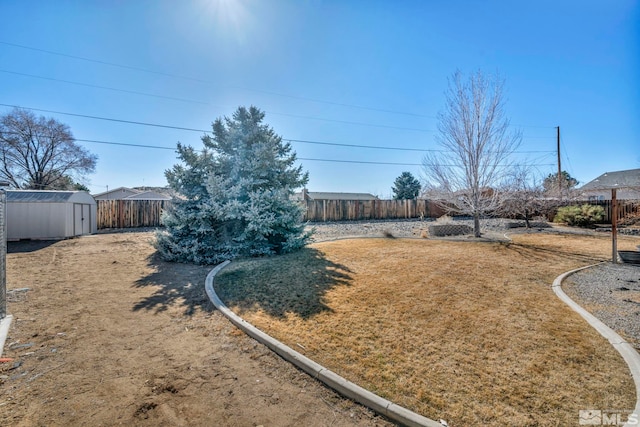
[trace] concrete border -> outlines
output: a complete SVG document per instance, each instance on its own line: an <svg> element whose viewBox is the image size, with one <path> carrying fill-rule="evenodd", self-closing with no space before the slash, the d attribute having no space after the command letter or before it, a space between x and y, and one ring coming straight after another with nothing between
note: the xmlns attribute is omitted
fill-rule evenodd
<svg viewBox="0 0 640 427"><path fill-rule="evenodd" d="M226 260L210 271L205 280L205 287L207 294L216 308L236 326L253 338L266 346L286 360L343 395L368 407L378 413L400 424L411 427L443 427L441 423L427 418L389 401L351 382L320 365L268 335L252 325L234 313L219 299L213 287L214 276L231 262Z"/></svg>
<svg viewBox="0 0 640 427"><path fill-rule="evenodd" d="M9 330L13 317L12 315L7 315L2 319L0 321L0 358L2 355L5 342L8 335Z"/></svg>
<svg viewBox="0 0 640 427"><path fill-rule="evenodd" d="M598 265L594 264L567 272L557 277L553 282L552 289L559 298L573 310L579 314L611 344L621 355L629 367L636 387L636 404L634 413L640 416L640 355L635 349L632 344L626 341L617 333L571 299L561 288L563 280L576 272ZM624 427L628 427L636 424L627 423ZM583 408L587 410L592 408Z"/></svg>

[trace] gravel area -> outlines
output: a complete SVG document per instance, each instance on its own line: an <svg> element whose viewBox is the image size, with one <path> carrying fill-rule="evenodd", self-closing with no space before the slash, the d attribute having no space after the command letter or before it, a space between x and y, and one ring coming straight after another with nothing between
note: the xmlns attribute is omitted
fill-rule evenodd
<svg viewBox="0 0 640 427"><path fill-rule="evenodd" d="M344 238L361 237L385 237L408 238L424 238L429 224L441 223L433 220L426 220L412 219L410 220L387 220L365 221L321 222L308 223L307 229L314 230L313 241L317 242ZM517 221L506 219L485 219L480 221L483 236L493 239L505 239L504 235L505 231L516 232L525 228L512 228L516 224L524 226L524 221ZM473 227L473 221L469 219L456 219L450 221L456 224L464 224ZM547 229L548 225L544 224L536 224L541 226L535 230ZM458 239L465 239L471 236L459 236Z"/></svg>
<svg viewBox="0 0 640 427"><path fill-rule="evenodd" d="M615 330L628 340L633 343L635 348L640 350L640 266L605 263L578 272L568 277L562 287L569 296L608 326Z"/></svg>
<svg viewBox="0 0 640 427"><path fill-rule="evenodd" d="M307 224L307 229L313 230L313 241L324 241L344 238L359 237L392 237L403 238L420 237L423 230L426 230L429 221L411 220L406 220L402 221L359 221L337 222L316 222Z"/></svg>

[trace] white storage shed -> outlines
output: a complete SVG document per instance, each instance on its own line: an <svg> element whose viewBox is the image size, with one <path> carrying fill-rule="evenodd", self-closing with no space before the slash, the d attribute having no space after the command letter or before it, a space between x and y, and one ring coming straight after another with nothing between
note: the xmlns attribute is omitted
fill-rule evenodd
<svg viewBox="0 0 640 427"><path fill-rule="evenodd" d="M50 191L28 190L7 190L6 195L6 202L7 240L14 240L24 239L45 240L63 239L97 232L97 203L89 193L82 191Z"/></svg>

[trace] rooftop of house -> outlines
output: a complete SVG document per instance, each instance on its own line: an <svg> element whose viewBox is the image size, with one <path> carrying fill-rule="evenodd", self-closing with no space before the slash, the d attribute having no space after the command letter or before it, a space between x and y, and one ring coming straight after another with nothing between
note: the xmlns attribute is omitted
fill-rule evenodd
<svg viewBox="0 0 640 427"><path fill-rule="evenodd" d="M579 190L613 189L611 188L631 188L633 187L640 188L640 169L633 169L631 170L627 170L610 172L606 172L598 177L582 186Z"/></svg>
<svg viewBox="0 0 640 427"><path fill-rule="evenodd" d="M336 192L321 192L305 191L293 194L296 199L315 200L374 200L378 199L378 197L369 193L358 193Z"/></svg>
<svg viewBox="0 0 640 427"><path fill-rule="evenodd" d="M158 187L137 187L133 188L123 187L120 187L101 193L92 196L97 199L102 199L106 198L110 199L135 200L169 200L173 197L169 193L169 189Z"/></svg>

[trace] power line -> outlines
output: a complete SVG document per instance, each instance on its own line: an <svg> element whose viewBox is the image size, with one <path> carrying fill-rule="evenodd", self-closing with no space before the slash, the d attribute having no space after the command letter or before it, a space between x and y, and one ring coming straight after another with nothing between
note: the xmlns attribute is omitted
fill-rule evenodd
<svg viewBox="0 0 640 427"><path fill-rule="evenodd" d="M337 163L364 164L381 165L410 166L423 166L423 164L419 163L384 162L336 159L330 159L310 158L298 157L297 160ZM176 151L176 148L172 147L138 144L96 140L74 138L75 141L86 142L110 145L134 147L142 148L159 149ZM527 166L548 166L553 164L530 164ZM443 164L439 166L458 167L461 165L455 165ZM508 166L506 165L495 165L498 166Z"/></svg>
<svg viewBox="0 0 640 427"><path fill-rule="evenodd" d="M377 149L386 150L406 151L429 152L437 152L443 150L423 149L414 148L392 147L379 146L363 145L353 144L339 143L327 142L315 141L292 139L287 139L283 138L285 141L302 143L311 144L333 146L337 146L359 148Z"/></svg>
<svg viewBox="0 0 640 427"><path fill-rule="evenodd" d="M159 146L139 144L127 143L121 143L117 142L105 141L85 139L80 139L74 138L75 141L84 142L97 143L102 144L122 146L128 146L132 147L145 148L160 149L176 151L176 147L171 147Z"/></svg>
<svg viewBox="0 0 640 427"><path fill-rule="evenodd" d="M62 83L111 91L136 95L189 103L213 106L217 108L226 109L222 106L203 101L160 95L137 91L79 82L49 77L0 69L0 72L15 75L37 79ZM266 113L309 120L314 120L362 126L414 131L421 132L434 132L430 129L412 128L389 125L377 124L333 119L311 116L307 116L270 111L265 110Z"/></svg>
<svg viewBox="0 0 640 427"><path fill-rule="evenodd" d="M191 81L205 84L216 87L222 87L210 81L198 78L133 66L121 64L53 51L45 49L32 47L4 41L0 41L0 44L49 54L89 62L147 73ZM386 113L436 119L439 118L437 116L420 114L416 113L362 106L360 105L323 100L275 92L232 85L227 87L265 94L326 104ZM555 126L513 125L522 128L555 129ZM288 114L271 112L269 114L279 114L286 115ZM15 72L5 71L9 73L20 74ZM547 138L545 137L529 137L532 138ZM117 90L119 89L108 88L112 90ZM149 96L159 96L153 95L145 94ZM75 83L64 81L71 84ZM32 75L22 74L26 76Z"/></svg>
<svg viewBox="0 0 640 427"><path fill-rule="evenodd" d="M80 114L74 113L63 112L52 110L33 108L0 103L0 106L25 109L33 111L45 112L50 113L85 118L115 122L138 125L171 129L189 131L196 132L211 133L211 130L206 130L159 124L144 122L127 120Z"/></svg>
<svg viewBox="0 0 640 427"><path fill-rule="evenodd" d="M382 162L368 161L347 160L337 159L328 159L308 158L304 158L298 157L297 160L312 161L339 163L364 164L385 165L390 165L413 166L422 166L421 164L409 163Z"/></svg>
<svg viewBox="0 0 640 427"><path fill-rule="evenodd" d="M10 74L26 77L44 80L51 81L80 86L100 89L143 96L176 101L190 103L195 103L203 105L211 105L210 103L202 101L173 97L142 92L105 86L91 84L67 80L36 75L0 69L0 72Z"/></svg>
<svg viewBox="0 0 640 427"><path fill-rule="evenodd" d="M74 138L75 141L97 143L102 144L146 148L170 150L176 151L176 147L170 147L150 145L127 143L122 143L116 142ZM320 161L344 163L386 164L389 165L409 165L413 166L422 164L403 163L383 162L355 161L324 159L304 158L297 158L301 160ZM397 150L422 151L443 151L441 150L430 150L408 149L386 147L364 146L341 144L337 144L317 142L309 142L326 145L339 145L353 147L375 148ZM285 141L297 141L295 140L282 139ZM547 164L538 164L546 166Z"/></svg>
<svg viewBox="0 0 640 427"><path fill-rule="evenodd" d="M152 74L181 79L219 87L221 86L203 79L169 73L138 67L120 64L57 52L3 41L0 41L0 44L59 56L89 62ZM235 86L229 86L227 87L277 96L314 102L345 107L374 111L394 114L428 118L437 118L434 116L425 115L415 113L369 107L352 104L329 101L310 98L287 94Z"/></svg>
<svg viewBox="0 0 640 427"><path fill-rule="evenodd" d="M329 159L311 158L297 157L298 160L311 161L338 163L366 164L385 165L417 166L421 166L424 164L418 163L385 162L352 160L336 159ZM76 141L98 143L103 144L123 146L128 146L144 148L148 148L170 150L175 150L175 148L160 146L146 145L127 143L120 143L116 142L81 139L75 139ZM461 165L443 165L445 164L439 166L455 167ZM535 166L548 166L553 164L538 164ZM495 165L498 166L509 166L507 165Z"/></svg>
<svg viewBox="0 0 640 427"><path fill-rule="evenodd" d="M548 129L554 129L557 127L553 126L538 126L520 125L513 125L513 126L521 128L529 128Z"/></svg>
<svg viewBox="0 0 640 427"><path fill-rule="evenodd" d="M350 147L357 148L378 149L385 150L402 151L425 152L447 152L446 150L413 148L397 147L379 146L365 145L353 144L339 143L316 141L282 138L286 141L320 145ZM513 152L522 154L529 153L555 153L555 150L524 150L520 151L518 150Z"/></svg>
<svg viewBox="0 0 640 427"><path fill-rule="evenodd" d="M347 124L391 129L412 131L430 133L435 131L428 129L416 128L412 128L389 125L375 124L360 122L348 121L336 119L329 119L317 117L309 116L304 116L285 113L281 113L270 111L265 111L266 113L291 117L297 118L301 118L311 120L315 120Z"/></svg>
<svg viewBox="0 0 640 427"><path fill-rule="evenodd" d="M152 123L95 116L85 115L41 109L25 107L0 103L0 106L28 109L28 110L46 112L80 117L100 120L104 120L124 123L138 125L172 129L208 133L212 133L209 131L198 129ZM306 140L282 138L284 141L331 146L340 146L344 147L374 149L400 151L425 152L444 152L446 150L426 149L403 147L376 146L370 145L353 144ZM169 147L116 142L93 140L81 139L75 138L76 141L126 146L174 150L174 148ZM553 153L556 151L550 150L524 150L520 151L514 151L514 153L526 154L537 153Z"/></svg>
<svg viewBox="0 0 640 427"><path fill-rule="evenodd" d="M174 78L206 84L212 86L219 87L221 86L210 81L198 78L176 74L116 63L74 55L28 46L2 41L0 41L0 44L22 49L35 51L68 58L120 68ZM271 95L331 105L395 114L436 119L437 116L391 110L332 101L322 100L294 95L237 86L228 86L226 87ZM540 126L516 125L514 126L524 128L554 129L554 126Z"/></svg>
<svg viewBox="0 0 640 427"><path fill-rule="evenodd" d="M298 158L298 160L340 163L364 164L385 165L415 166L434 166L432 165L427 165L420 163L407 163L364 161L353 160L331 159L305 158ZM462 168L464 165L454 164L440 164L437 166L452 167L458 167ZM504 165L496 164L494 165L488 165L490 166L503 167L520 166L524 165L514 164ZM534 166L554 166L551 162L550 164L538 164Z"/></svg>
<svg viewBox="0 0 640 427"><path fill-rule="evenodd" d="M567 151L567 147L564 138L564 132L562 136L561 134L561 140L562 144L561 148L561 152L566 160L566 163L570 166L566 169L568 169L571 176L573 176L574 172L572 164Z"/></svg>
<svg viewBox="0 0 640 427"><path fill-rule="evenodd" d="M107 141L88 139L72 138L72 141L85 142L96 143L101 144L132 147L143 148L160 149L176 151L176 147L171 147L152 145L142 144L126 143ZM5 134L22 135L18 132L0 132L0 137ZM36 134L33 136L40 138L44 136Z"/></svg>
<svg viewBox="0 0 640 427"><path fill-rule="evenodd" d="M425 166L420 163L384 162L336 159L305 158L303 157L298 157L297 160L333 163L361 164L378 165L407 166ZM137 144L129 143L121 143L108 141L104 141L84 139L74 139L75 141L96 143L103 144L121 146L169 150L175 151L177 149L170 147ZM453 167L463 167L460 165L446 164L442 164L438 166ZM526 166L551 166L554 164L529 164ZM513 166L521 166L519 165L491 165L494 166L502 167Z"/></svg>

